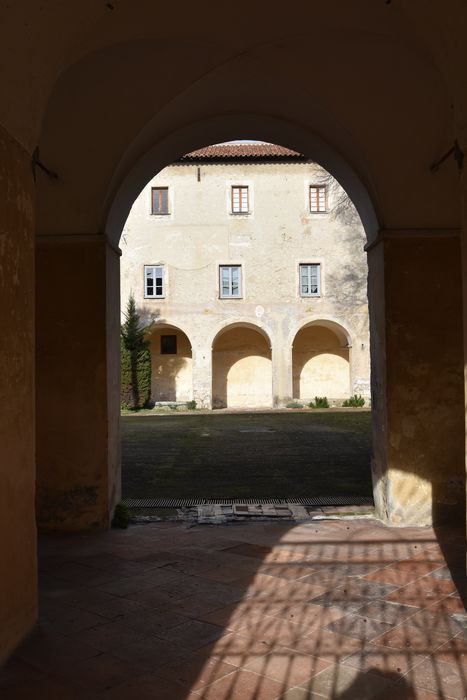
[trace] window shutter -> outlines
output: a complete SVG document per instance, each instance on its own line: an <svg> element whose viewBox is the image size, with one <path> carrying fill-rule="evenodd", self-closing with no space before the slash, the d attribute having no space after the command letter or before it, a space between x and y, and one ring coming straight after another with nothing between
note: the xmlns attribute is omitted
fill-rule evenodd
<svg viewBox="0 0 467 700"><path fill-rule="evenodd" d="M248 213L249 209L248 186L232 186L231 194L232 196L232 213Z"/></svg>
<svg viewBox="0 0 467 700"><path fill-rule="evenodd" d="M157 215L169 214L168 199L168 187L164 187L162 188L152 188L152 214Z"/></svg>
<svg viewBox="0 0 467 700"><path fill-rule="evenodd" d="M326 212L327 208L327 190L325 185L318 186L310 186L310 212Z"/></svg>

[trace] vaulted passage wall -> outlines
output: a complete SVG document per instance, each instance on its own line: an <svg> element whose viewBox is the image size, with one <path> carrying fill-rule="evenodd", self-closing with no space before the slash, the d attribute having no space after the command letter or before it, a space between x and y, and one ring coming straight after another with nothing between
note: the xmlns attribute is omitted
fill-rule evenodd
<svg viewBox="0 0 467 700"><path fill-rule="evenodd" d="M36 502L38 525L52 529L77 529L109 526L114 506L120 496L119 397L119 257L102 236L45 236L37 238L36 261L37 291L36 318L37 460Z"/></svg>
<svg viewBox="0 0 467 700"><path fill-rule="evenodd" d="M382 232L380 242L369 251L370 289L372 360L374 453L373 462L374 494L378 512L390 522L397 524L463 523L465 515L464 419L465 405L463 381L462 292L460 242L456 232L431 230L420 231Z"/></svg>
<svg viewBox="0 0 467 700"><path fill-rule="evenodd" d="M0 300L1 304L0 323L0 520L1 546L0 607L0 665L8 653L34 625L37 610L36 593L36 532L34 508L35 484L34 401L34 195L29 156L21 147L0 128Z"/></svg>

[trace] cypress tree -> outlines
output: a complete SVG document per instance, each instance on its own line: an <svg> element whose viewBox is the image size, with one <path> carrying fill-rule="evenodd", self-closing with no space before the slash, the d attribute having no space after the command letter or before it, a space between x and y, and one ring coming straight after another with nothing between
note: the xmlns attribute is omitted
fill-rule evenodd
<svg viewBox="0 0 467 700"><path fill-rule="evenodd" d="M125 320L121 328L121 407L134 410L148 406L150 400L151 384L151 356L148 342L145 337L146 328L140 324L140 318L136 308L134 297L131 293L128 301L125 316Z"/></svg>

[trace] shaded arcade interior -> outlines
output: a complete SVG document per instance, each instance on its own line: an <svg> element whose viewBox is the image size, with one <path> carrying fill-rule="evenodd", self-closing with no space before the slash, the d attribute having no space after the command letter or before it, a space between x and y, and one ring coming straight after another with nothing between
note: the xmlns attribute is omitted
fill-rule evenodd
<svg viewBox="0 0 467 700"><path fill-rule="evenodd" d="M280 143L313 157L337 178L354 202L367 233L373 388L373 484L377 514L388 527L369 555L383 557L395 528L436 526L422 550L422 563L442 554L452 575L464 567L456 557L465 544L465 464L466 212L467 190L462 156L467 150L465 4L455 0L446 4L378 2L299 4L286 13L265 12L261 3L252 5L241 32L223 7L158 5L143 0L139 3L78 3L72 13L54 3L11 3L1 8L0 51L0 236L0 363L4 368L0 389L0 527L5 565L0 582L0 660L5 660L35 627L38 618L37 529L82 533L46 538L42 603L49 601L48 623L57 624L48 647L41 636L14 661L26 694L43 686L60 697L62 680L50 679L50 668L67 654L76 672L91 656L67 637L75 632L67 608L84 609L90 584L128 573L138 579L163 560L177 539L160 528L131 541L132 533L106 532L121 494L119 390L119 237L133 201L151 175L197 147L242 137ZM439 696L442 673L453 649L456 682L462 684L463 641L452 643L451 612L461 607L449 581L424 572L414 555L409 561L403 603L443 594L442 618L449 627L449 639L437 637L435 665L426 645L430 625L442 626L436 614L423 619L422 651L434 671L433 689ZM134 612L125 582L116 597L89 596L108 617L123 610ZM210 347L205 347L196 367L206 397L212 391ZM163 609L168 600L153 591L154 623L171 630ZM332 534L322 550L344 564L352 548L337 546ZM320 27L313 37L313 53L326 57L310 82L310 26ZM423 529L413 529L396 549L412 548ZM284 533L271 531L257 546L273 548ZM180 533L178 544L198 552L187 531ZM155 67L170 66L153 89ZM189 612L202 608L193 587ZM327 672L339 698L337 668ZM154 652L168 646L166 637L149 645ZM459 529L445 538L440 522ZM284 371L280 379L283 396L290 378ZM149 699L154 685L138 680ZM218 550L214 535L207 556L213 558ZM457 686L453 697L466 695L466 688ZM150 574L149 589L161 585ZM302 580L294 588L303 596ZM138 650L133 659L140 671Z"/></svg>

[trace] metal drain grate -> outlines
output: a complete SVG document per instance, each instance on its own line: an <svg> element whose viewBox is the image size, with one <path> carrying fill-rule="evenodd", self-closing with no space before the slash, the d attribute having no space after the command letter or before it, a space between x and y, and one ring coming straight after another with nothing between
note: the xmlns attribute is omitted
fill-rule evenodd
<svg viewBox="0 0 467 700"><path fill-rule="evenodd" d="M319 496L321 497L288 498L287 502L301 505L320 506L333 506L356 505L363 505L374 506L374 502L372 497L354 496Z"/></svg>
<svg viewBox="0 0 467 700"><path fill-rule="evenodd" d="M348 506L365 505L371 507L374 505L372 497L352 496L319 496L317 497L302 497L298 498L294 497L280 499L278 498L234 498L204 499L200 498L192 499L168 498L162 498L124 499L123 502L129 509L148 508L174 508L189 507L207 505L234 505L238 504L255 505L281 505L289 503L307 506Z"/></svg>

